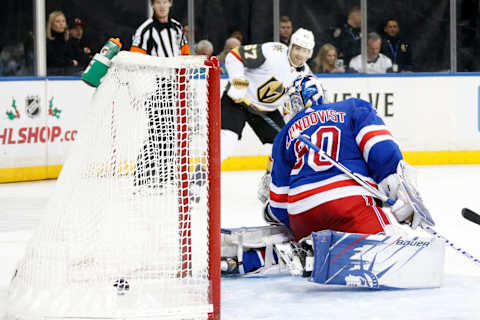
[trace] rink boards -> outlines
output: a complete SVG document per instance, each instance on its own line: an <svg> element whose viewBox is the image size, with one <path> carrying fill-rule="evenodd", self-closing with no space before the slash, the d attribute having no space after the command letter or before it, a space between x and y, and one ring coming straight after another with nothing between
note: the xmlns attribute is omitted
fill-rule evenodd
<svg viewBox="0 0 480 320"><path fill-rule="evenodd" d="M332 76L322 77L330 101L338 101L353 97L358 97L371 102L389 127L393 135L402 148L406 160L413 164L435 164L480 163L480 129L479 108L480 74L464 74L460 75L440 74L406 74L402 75L368 75ZM36 78L0 78L0 182L33 180L57 177L66 155L78 132L79 123L94 91L76 77ZM262 145L247 125L242 140L233 157L225 161L222 166L222 170L265 169L266 160L270 147ZM222 88L226 86L227 79L223 78L221 84Z"/></svg>

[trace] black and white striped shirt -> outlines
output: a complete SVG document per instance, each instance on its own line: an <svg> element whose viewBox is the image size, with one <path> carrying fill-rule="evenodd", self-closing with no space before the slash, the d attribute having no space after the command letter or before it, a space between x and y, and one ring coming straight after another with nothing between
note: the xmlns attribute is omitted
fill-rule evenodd
<svg viewBox="0 0 480 320"><path fill-rule="evenodd" d="M165 57L172 57L182 55L189 54L188 44L184 35L182 25L177 21L171 18L170 17L167 23L161 23L155 18L149 18L137 29L133 37L132 46L130 51L139 52L154 56Z"/></svg>

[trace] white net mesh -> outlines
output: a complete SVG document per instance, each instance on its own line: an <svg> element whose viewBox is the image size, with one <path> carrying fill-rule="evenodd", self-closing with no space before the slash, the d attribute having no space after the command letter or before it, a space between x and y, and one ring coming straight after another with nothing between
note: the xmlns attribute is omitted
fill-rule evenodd
<svg viewBox="0 0 480 320"><path fill-rule="evenodd" d="M9 295L9 316L23 319L149 317L158 318L203 319L213 309L209 302L208 259L208 165L207 161L208 143L208 68L201 57L188 57L164 59L121 51L115 59L101 85L96 91L88 109L76 143L61 173L46 216L34 235L11 283Z"/></svg>

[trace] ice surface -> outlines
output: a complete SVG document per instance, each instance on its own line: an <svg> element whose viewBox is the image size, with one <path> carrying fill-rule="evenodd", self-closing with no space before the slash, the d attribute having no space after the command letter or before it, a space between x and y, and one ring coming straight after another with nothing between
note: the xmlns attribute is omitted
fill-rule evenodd
<svg viewBox="0 0 480 320"><path fill-rule="evenodd" d="M222 319L369 319L480 319L480 267L468 261L465 257L447 248L446 255L444 285L438 289L376 291L324 286L308 282L301 278L294 278L286 274L266 277L236 278L222 278ZM480 212L480 194L478 184L480 176L480 165L462 165L458 166L418 166L419 189L437 225L434 229L476 257L480 257L480 227L462 218L460 212L464 206ZM28 238L43 214L46 203L55 185L55 180L46 181L0 184L0 315L5 313L7 288L17 260L21 257ZM261 206L256 197L257 185L263 172L259 171L222 172L222 227L235 227L264 225L261 214Z"/></svg>

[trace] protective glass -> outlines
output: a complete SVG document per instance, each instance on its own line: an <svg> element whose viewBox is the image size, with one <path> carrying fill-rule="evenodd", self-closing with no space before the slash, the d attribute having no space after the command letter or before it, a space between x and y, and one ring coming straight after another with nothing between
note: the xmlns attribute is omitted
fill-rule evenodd
<svg viewBox="0 0 480 320"><path fill-rule="evenodd" d="M0 37L0 77L17 76L30 76L34 75L34 50L33 21L32 8L35 2L31 0L4 0L2 3L2 10L0 10L0 29L2 33Z"/></svg>
<svg viewBox="0 0 480 320"><path fill-rule="evenodd" d="M123 50L129 50L131 46L132 36L137 28L151 15L147 13L147 7L151 8L149 0L141 4L133 1L123 1L109 2L93 0L85 0L81 1L71 0L45 0L47 24L49 15L54 11L61 10L64 14L69 29L75 26L75 20L78 19L82 21L83 32L80 38L76 40L71 38L73 34L69 31L69 36L67 42L67 46L68 50L61 51L62 47L57 42L49 45L47 40L47 76L63 76L81 75L94 55L99 52L107 40L111 37L120 38ZM65 59L60 59L61 55L58 52L64 52ZM73 59L78 63L72 63ZM110 14L115 11L115 15Z"/></svg>

